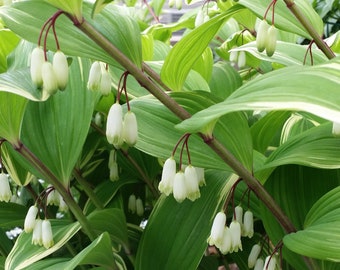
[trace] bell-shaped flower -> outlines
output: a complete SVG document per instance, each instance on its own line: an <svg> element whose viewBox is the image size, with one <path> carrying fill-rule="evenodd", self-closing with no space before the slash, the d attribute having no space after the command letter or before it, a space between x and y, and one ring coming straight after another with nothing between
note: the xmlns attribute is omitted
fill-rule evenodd
<svg viewBox="0 0 340 270"><path fill-rule="evenodd" d="M102 71L100 83L100 90L101 94L106 96L110 94L111 90L111 77L109 71L104 68Z"/></svg>
<svg viewBox="0 0 340 270"><path fill-rule="evenodd" d="M199 10L196 16L195 21L195 28L203 24L204 23L205 11L202 9L204 8L200 9Z"/></svg>
<svg viewBox="0 0 340 270"><path fill-rule="evenodd" d="M229 57L229 61L233 63L236 63L238 59L239 52L234 50L233 50L231 51L230 52ZM236 48L236 46L232 46L234 47L232 49Z"/></svg>
<svg viewBox="0 0 340 270"><path fill-rule="evenodd" d="M34 48L31 55L30 64L30 70L31 78L33 82L37 87L41 87L43 85L42 72L42 66L45 60L44 59L44 52L42 48L38 47L35 47L37 48Z"/></svg>
<svg viewBox="0 0 340 270"><path fill-rule="evenodd" d="M39 217L37 220L36 218L35 225L33 231L32 240L32 244L36 245L40 245L40 247L43 243L42 242L42 221Z"/></svg>
<svg viewBox="0 0 340 270"><path fill-rule="evenodd" d="M180 171L175 174L175 175L173 183L173 195L176 201L180 203L187 197L187 189L186 184L185 175L183 171Z"/></svg>
<svg viewBox="0 0 340 270"><path fill-rule="evenodd" d="M264 263L263 259L259 258L256 260L256 262L254 268L254 270L263 270L264 268Z"/></svg>
<svg viewBox="0 0 340 270"><path fill-rule="evenodd" d="M46 202L47 205L52 205L59 206L60 200L60 196L58 192L50 185L49 184L48 190L49 188L47 197Z"/></svg>
<svg viewBox="0 0 340 270"><path fill-rule="evenodd" d="M101 75L102 77L101 67L100 63L97 61L95 61L91 66L89 73L89 76L87 85L88 89L92 91L96 91L100 89L101 83Z"/></svg>
<svg viewBox="0 0 340 270"><path fill-rule="evenodd" d="M233 220L230 225L230 229L232 240L232 245L231 252L238 252L239 248L242 252L241 234L241 226L239 222L235 220Z"/></svg>
<svg viewBox="0 0 340 270"><path fill-rule="evenodd" d="M58 86L58 87L60 90L64 90L65 89L68 82L69 70L67 59L65 55L62 51L58 50L54 55L53 60L53 68L55 73Z"/></svg>
<svg viewBox="0 0 340 270"><path fill-rule="evenodd" d="M268 256L266 257L263 269L266 270L275 270L276 268L277 261L275 255L271 255L273 256Z"/></svg>
<svg viewBox="0 0 340 270"><path fill-rule="evenodd" d="M267 34L266 49L266 53L269 57L273 55L275 51L277 42L277 36L278 32L277 28L273 25L271 25L268 30Z"/></svg>
<svg viewBox="0 0 340 270"><path fill-rule="evenodd" d="M129 111L124 115L123 128L123 138L126 143L127 144L132 147L133 146L136 144L138 137L138 130L137 121L136 117L134 113L130 111Z"/></svg>
<svg viewBox="0 0 340 270"><path fill-rule="evenodd" d="M240 51L237 59L238 68L242 69L243 68L246 66L246 53L244 51Z"/></svg>
<svg viewBox="0 0 340 270"><path fill-rule="evenodd" d="M183 9L182 8L183 3L182 0L175 0L175 7L179 10Z"/></svg>
<svg viewBox="0 0 340 270"><path fill-rule="evenodd" d="M54 245L53 236L51 225L50 221L45 219L45 220L42 221L42 240L43 246L47 249L53 246Z"/></svg>
<svg viewBox="0 0 340 270"><path fill-rule="evenodd" d="M55 94L58 90L58 84L56 75L53 67L51 63L47 61L45 61L42 65L42 73L43 87L43 91L47 92L50 96L51 95Z"/></svg>
<svg viewBox="0 0 340 270"><path fill-rule="evenodd" d="M114 181L118 181L119 179L119 170L118 165L119 164L115 163L110 167L110 172L109 176L110 180L114 182Z"/></svg>
<svg viewBox="0 0 340 270"><path fill-rule="evenodd" d="M106 135L108 142L114 145L116 145L120 143L122 139L123 123L123 117L122 106L117 102L116 101L110 108L107 120L106 131Z"/></svg>
<svg viewBox="0 0 340 270"><path fill-rule="evenodd" d="M242 232L242 236L251 238L252 237L253 237L254 232L254 228L253 213L251 211L247 210L244 214L243 223Z"/></svg>
<svg viewBox="0 0 340 270"><path fill-rule="evenodd" d="M163 167L161 179L158 186L159 191L163 193L168 196L170 194L173 192L173 184L176 173L176 162L173 156L172 156L166 160Z"/></svg>
<svg viewBox="0 0 340 270"><path fill-rule="evenodd" d="M199 198L200 197L200 193L198 181L198 178L195 167L193 167L190 163L185 169L184 173L185 177L185 181L187 193L187 198L192 201L193 201Z"/></svg>
<svg viewBox="0 0 340 270"><path fill-rule="evenodd" d="M214 245L219 248L222 246L224 233L226 220L226 216L224 212L220 212L215 216L211 230L210 235L208 239L208 244L210 245Z"/></svg>
<svg viewBox="0 0 340 270"><path fill-rule="evenodd" d="M219 249L223 255L224 253L224 255L230 252L231 250L232 244L232 240L230 230L227 226L225 226L223 235L223 239L222 244L219 248Z"/></svg>
<svg viewBox="0 0 340 270"><path fill-rule="evenodd" d="M267 42L269 25L266 20L262 20L259 25L257 32L256 41L257 50L260 52L263 52L266 48L266 46Z"/></svg>
<svg viewBox="0 0 340 270"><path fill-rule="evenodd" d="M234 210L235 212L235 216L236 220L241 226L242 227L243 222L242 218L243 220L243 208L239 205L237 206L236 206Z"/></svg>
<svg viewBox="0 0 340 270"><path fill-rule="evenodd" d="M128 202L128 211L132 213L133 215L136 211L136 196L133 194L132 193L129 197Z"/></svg>
<svg viewBox="0 0 340 270"><path fill-rule="evenodd" d="M206 185L205 179L205 175L204 168L195 167L198 181L198 183L200 187Z"/></svg>
<svg viewBox="0 0 340 270"><path fill-rule="evenodd" d="M138 197L136 201L136 214L141 217L142 215L143 217L144 211L144 207L142 199Z"/></svg>
<svg viewBox="0 0 340 270"><path fill-rule="evenodd" d="M61 212L67 212L68 210L68 206L65 201L63 197L58 193L59 195L59 206L58 210Z"/></svg>
<svg viewBox="0 0 340 270"><path fill-rule="evenodd" d="M248 266L249 268L253 268L255 265L257 261L259 255L261 251L261 246L258 244L254 244L252 248L250 253L248 257Z"/></svg>
<svg viewBox="0 0 340 270"><path fill-rule="evenodd" d="M9 179L7 175L2 172L0 174L0 201L3 201L8 202L11 200L12 196L11 187L10 189Z"/></svg>
<svg viewBox="0 0 340 270"><path fill-rule="evenodd" d="M24 230L27 234L28 233L32 232L35 226L36 221L36 217L38 213L38 207L35 205L34 205L30 207L26 215L24 223Z"/></svg>

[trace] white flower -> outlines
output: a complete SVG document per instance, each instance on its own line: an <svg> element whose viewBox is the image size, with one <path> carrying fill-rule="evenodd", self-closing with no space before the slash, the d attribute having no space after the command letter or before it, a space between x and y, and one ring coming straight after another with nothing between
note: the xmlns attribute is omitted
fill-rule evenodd
<svg viewBox="0 0 340 270"><path fill-rule="evenodd" d="M136 117L134 113L130 111L129 111L124 115L123 128L123 138L126 143L130 146L134 146L136 144L138 137L138 130L137 121Z"/></svg>
<svg viewBox="0 0 340 270"><path fill-rule="evenodd" d="M219 248L221 247L223 242L223 238L226 220L226 216L224 212L220 212L215 216L208 241L209 245L214 245Z"/></svg>
<svg viewBox="0 0 340 270"><path fill-rule="evenodd" d="M68 206L61 195L59 193L59 209L57 209L61 212L67 212L68 210Z"/></svg>
<svg viewBox="0 0 340 270"><path fill-rule="evenodd" d="M232 239L232 245L231 252L238 252L239 248L242 252L241 234L241 226L239 222L235 220L233 220L230 225L230 231Z"/></svg>
<svg viewBox="0 0 340 270"><path fill-rule="evenodd" d="M59 50L54 54L53 61L53 68L55 73L58 86L58 87L60 90L64 90L65 89L68 82L68 78L69 70L67 59L63 52Z"/></svg>
<svg viewBox="0 0 340 270"><path fill-rule="evenodd" d="M252 237L254 233L254 229L253 214L251 211L247 210L244 215L242 231L242 236L248 236L250 238Z"/></svg>
<svg viewBox="0 0 340 270"><path fill-rule="evenodd" d="M229 57L229 61L233 63L236 63L238 59L238 53L239 55L238 51L232 50L234 51L230 51ZM237 46L233 46L232 49L237 48Z"/></svg>
<svg viewBox="0 0 340 270"><path fill-rule="evenodd" d="M104 95L109 95L111 91L111 77L108 71L108 70L104 69L106 68L102 69L100 84L100 90L103 96Z"/></svg>
<svg viewBox="0 0 340 270"><path fill-rule="evenodd" d="M225 226L223 235L223 239L222 244L219 248L222 254L224 254L224 255L230 252L232 245L232 240L230 230L227 226Z"/></svg>
<svg viewBox="0 0 340 270"><path fill-rule="evenodd" d="M143 200L142 202L141 198L138 197L136 201L136 211L137 215L141 217L142 215L143 217L144 211Z"/></svg>
<svg viewBox="0 0 340 270"><path fill-rule="evenodd" d="M183 171L180 171L175 174L173 185L173 195L176 201L180 203L187 197L187 189L185 181L185 175Z"/></svg>
<svg viewBox="0 0 340 270"><path fill-rule="evenodd" d="M246 65L246 53L244 51L240 51L238 57L238 66L240 69L245 67Z"/></svg>
<svg viewBox="0 0 340 270"><path fill-rule="evenodd" d="M269 25L266 20L262 20L259 25L257 32L256 41L256 45L259 52L263 52L266 48L266 46L267 42Z"/></svg>
<svg viewBox="0 0 340 270"><path fill-rule="evenodd" d="M163 167L162 173L161 180L158 186L159 191L163 193L168 196L170 194L173 192L173 186L174 178L176 174L176 161L175 161L173 156L172 156L166 160Z"/></svg>
<svg viewBox="0 0 340 270"><path fill-rule="evenodd" d="M99 90L99 89L101 85L101 66L99 62L97 61L95 61L91 66L89 73L88 83L87 85L89 90L95 91Z"/></svg>
<svg viewBox="0 0 340 270"><path fill-rule="evenodd" d="M175 7L179 10L183 9L182 8L182 4L183 6L182 0L175 0Z"/></svg>
<svg viewBox="0 0 340 270"><path fill-rule="evenodd" d="M264 266L264 262L263 259L259 258L258 260L257 258L254 268L254 270L263 270Z"/></svg>
<svg viewBox="0 0 340 270"><path fill-rule="evenodd" d="M273 254L273 256L268 256L266 257L264 265L263 270L275 270L276 266L276 258Z"/></svg>
<svg viewBox="0 0 340 270"><path fill-rule="evenodd" d="M198 181L198 178L195 167L193 167L190 163L185 169L184 173L185 175L185 181L187 193L187 198L192 201L193 201L199 198L200 197L200 193Z"/></svg>
<svg viewBox="0 0 340 270"><path fill-rule="evenodd" d="M102 125L102 117L100 113L98 111L95 115L94 119L94 123L99 127L103 126Z"/></svg>
<svg viewBox="0 0 340 270"><path fill-rule="evenodd" d="M336 122L333 122L332 133L332 134L336 136L340 136L340 123Z"/></svg>
<svg viewBox="0 0 340 270"><path fill-rule="evenodd" d="M7 175L3 173L0 173L0 201L10 202L8 201L10 201L12 197L12 193L10 187L9 180Z"/></svg>
<svg viewBox="0 0 340 270"><path fill-rule="evenodd" d="M26 215L24 223L24 229L26 233L29 233L33 231L35 224L36 217L38 213L38 207L35 205L34 205L30 207Z"/></svg>
<svg viewBox="0 0 340 270"><path fill-rule="evenodd" d="M196 16L195 21L195 28L203 24L204 23L204 19L205 15L203 9L199 9L199 10Z"/></svg>
<svg viewBox="0 0 340 270"><path fill-rule="evenodd" d="M58 89L58 85L57 78L52 65L50 62L45 61L42 65L42 74L43 86L43 90L47 92L48 94L52 95L56 93Z"/></svg>
<svg viewBox="0 0 340 270"><path fill-rule="evenodd" d="M111 107L109 111L106 128L106 135L108 142L114 145L118 145L122 140L123 123L123 119L122 106L117 102L111 106Z"/></svg>
<svg viewBox="0 0 340 270"><path fill-rule="evenodd" d="M42 242L42 221L39 217L35 222L35 225L33 231L32 240L32 244L36 245L40 245L40 247L43 243Z"/></svg>
<svg viewBox="0 0 340 270"><path fill-rule="evenodd" d="M48 187L48 193L46 201L47 206L48 205L52 205L59 206L60 200L59 194L50 184Z"/></svg>
<svg viewBox="0 0 340 270"><path fill-rule="evenodd" d="M47 249L54 245L53 236L51 225L50 221L45 219L45 220L42 221L42 240L43 246Z"/></svg>
<svg viewBox="0 0 340 270"><path fill-rule="evenodd" d="M266 43L266 52L267 56L272 56L274 53L276 48L277 38L278 31L276 27L273 25L272 24L269 28L267 33L268 35Z"/></svg>
<svg viewBox="0 0 340 270"><path fill-rule="evenodd" d="M136 211L136 196L133 194L132 193L129 197L128 202L128 211L132 213L133 215Z"/></svg>
<svg viewBox="0 0 340 270"><path fill-rule="evenodd" d="M261 246L259 244L255 244L252 248L250 253L248 257L248 266L249 268L253 268L257 262L258 257L261 251Z"/></svg>
<svg viewBox="0 0 340 270"><path fill-rule="evenodd" d="M243 209L239 204L237 207L236 205L234 212L235 210L235 214L236 220L241 226L242 228L243 220L242 222L243 214Z"/></svg>
<svg viewBox="0 0 340 270"><path fill-rule="evenodd" d="M42 66L45 60L44 59L44 52L42 48L38 47L34 48L31 55L30 66L30 70L31 78L33 82L37 87L41 87L43 85L42 72Z"/></svg>
<svg viewBox="0 0 340 270"><path fill-rule="evenodd" d="M204 174L204 168L195 167L198 181L198 183L200 187L204 185L206 185Z"/></svg>

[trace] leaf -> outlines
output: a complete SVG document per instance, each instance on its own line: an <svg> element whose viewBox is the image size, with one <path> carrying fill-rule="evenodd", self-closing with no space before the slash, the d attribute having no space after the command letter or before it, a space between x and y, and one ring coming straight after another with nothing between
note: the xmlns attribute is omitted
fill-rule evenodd
<svg viewBox="0 0 340 270"><path fill-rule="evenodd" d="M21 205L14 203L8 203L0 202L0 226L1 228L10 229L14 227L17 227L22 226L23 223L28 209L22 205Z"/></svg>
<svg viewBox="0 0 340 270"><path fill-rule="evenodd" d="M172 49L165 60L161 73L162 81L175 91L181 91L184 82L189 72L193 65L202 54L211 40L225 21L240 10L243 9L239 6L234 6L227 11L211 19L207 22L198 27L188 34L183 37Z"/></svg>
<svg viewBox="0 0 340 270"><path fill-rule="evenodd" d="M69 71L69 80L67 88L62 92L60 91L45 102L41 103L30 102L27 107L23 126L22 137L22 142L52 171L57 178L67 186L69 180L73 169L79 157L88 132L97 95L97 93L90 92L87 88L87 81L90 65L89 61L78 59L74 59Z"/></svg>
<svg viewBox="0 0 340 270"><path fill-rule="evenodd" d="M8 141L12 144L18 146L18 142L20 137L22 121L25 112L27 101L26 99L20 96L7 92L0 92L0 100L1 104L0 109L0 136Z"/></svg>
<svg viewBox="0 0 340 270"><path fill-rule="evenodd" d="M92 10L91 18L92 16L92 18L97 14L108 4L114 0L96 0L94 6Z"/></svg>
<svg viewBox="0 0 340 270"><path fill-rule="evenodd" d="M161 196L154 209L149 219L138 248L135 268L136 270L147 269L196 269L200 261L207 246L207 239L209 235L214 215L219 211L225 198L226 193L237 178L235 177L226 184L229 175L225 172L210 171L206 173L206 177L207 185L201 189L201 197L193 203L187 200L180 204L176 202L172 196Z"/></svg>
<svg viewBox="0 0 340 270"><path fill-rule="evenodd" d="M275 7L275 26L283 30L290 32L295 33L299 35L310 39L310 35L290 11L284 2L285 1L277 1ZM322 20L312 7L309 1L303 0L295 0L294 3L299 9L309 22L316 30L319 34L321 36L323 32L323 24ZM248 8L255 13L258 17L263 18L264 15L267 8L271 2L270 0L240 0L239 3L244 6ZM267 19L270 24L271 22L269 18L271 18L271 9L268 14Z"/></svg>
<svg viewBox="0 0 340 270"><path fill-rule="evenodd" d="M228 113L236 111L249 110L262 110L266 111L275 110L283 110L304 111L335 122L339 121L340 117L340 98L338 92L340 81L338 74L340 70L340 63L338 59L325 64L311 67L289 67L278 70L257 78L241 87L224 101L199 112L175 127L181 130L189 132L197 132L210 123L214 121L219 117Z"/></svg>
<svg viewBox="0 0 340 270"><path fill-rule="evenodd" d="M213 55L212 51L210 47L207 47L202 54L193 65L193 70L197 71L206 81L210 81L211 77L213 64L214 64Z"/></svg>
<svg viewBox="0 0 340 270"><path fill-rule="evenodd" d="M19 38L14 33L7 29L1 29L0 32L0 73L6 72L7 68L7 57L9 53L13 50L18 43L19 42Z"/></svg>
<svg viewBox="0 0 340 270"><path fill-rule="evenodd" d="M60 0L44 0L49 3L55 7L66 12L76 16L77 20L80 22L82 19L82 5L83 1L81 0L70 0L66 1Z"/></svg>
<svg viewBox="0 0 340 270"><path fill-rule="evenodd" d="M41 259L46 257L61 248L81 227L78 222L71 224L65 224L65 222L60 220L51 220L54 241L55 243L51 248L47 249L43 247L32 245L31 242L32 234L22 233L20 235L16 241L14 246L6 260L5 267L8 270L18 270L23 269L28 266Z"/></svg>

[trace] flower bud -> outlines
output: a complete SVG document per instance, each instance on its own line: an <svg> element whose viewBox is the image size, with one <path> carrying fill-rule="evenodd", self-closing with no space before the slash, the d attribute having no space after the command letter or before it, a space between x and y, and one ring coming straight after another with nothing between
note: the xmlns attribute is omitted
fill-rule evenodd
<svg viewBox="0 0 340 270"><path fill-rule="evenodd" d="M259 258L258 260L257 258L254 268L254 270L263 270L264 268L264 263L263 259Z"/></svg>
<svg viewBox="0 0 340 270"><path fill-rule="evenodd" d="M109 177L111 181L118 181L119 179L119 170L118 165L115 161L115 164L114 162L110 168L110 173Z"/></svg>
<svg viewBox="0 0 340 270"><path fill-rule="evenodd" d="M248 236L250 239L253 236L254 232L254 228L253 213L251 211L247 210L244 215L243 224L242 236Z"/></svg>
<svg viewBox="0 0 340 270"><path fill-rule="evenodd" d="M51 225L50 221L45 219L45 220L42 221L42 240L43 246L47 249L54 245L53 236Z"/></svg>
<svg viewBox="0 0 340 270"><path fill-rule="evenodd" d="M237 51L230 51L229 60L230 62L235 63L237 62L238 58L238 56L239 52ZM236 46L233 46L233 48L236 48Z"/></svg>
<svg viewBox="0 0 340 270"><path fill-rule="evenodd" d="M255 244L252 248L250 253L248 257L248 266L249 268L253 268L255 265L257 261L259 255L261 251L261 246L259 244ZM262 270L263 266L261 269Z"/></svg>
<svg viewBox="0 0 340 270"><path fill-rule="evenodd" d="M57 209L61 212L67 212L68 210L68 206L61 195L59 193L59 209Z"/></svg>
<svg viewBox="0 0 340 270"><path fill-rule="evenodd" d="M132 193L129 197L128 202L128 211L132 213L133 215L136 211L136 196L133 194Z"/></svg>
<svg viewBox="0 0 340 270"><path fill-rule="evenodd" d="M12 193L10 187L9 180L7 175L3 173L0 173L0 201L10 202L8 201L10 201L12 197Z"/></svg>
<svg viewBox="0 0 340 270"><path fill-rule="evenodd" d="M110 94L111 90L111 77L108 71L104 68L102 71L100 83L100 90L102 94L106 96Z"/></svg>
<svg viewBox="0 0 340 270"><path fill-rule="evenodd" d="M58 87L60 90L64 90L65 89L68 82L68 78L69 70L67 59L63 52L62 53L59 49L54 55L53 60L53 68L55 73L58 86Z"/></svg>
<svg viewBox="0 0 340 270"><path fill-rule="evenodd" d="M199 10L196 16L195 21L195 28L203 24L204 22L204 17L205 15L203 9L199 9Z"/></svg>
<svg viewBox="0 0 340 270"><path fill-rule="evenodd" d="M230 230L227 226L225 226L223 235L223 239L222 244L219 248L222 254L224 254L224 255L230 252L232 245L232 240Z"/></svg>
<svg viewBox="0 0 340 270"><path fill-rule="evenodd" d="M277 38L277 34L278 32L274 25L273 25L269 27L268 32L267 40L266 45L266 52L267 56L271 57L274 53L276 48Z"/></svg>
<svg viewBox="0 0 340 270"><path fill-rule="evenodd" d="M169 0L168 5L171 9L175 4L175 0Z"/></svg>
<svg viewBox="0 0 340 270"><path fill-rule="evenodd" d="M180 171L175 174L173 185L173 194L176 201L180 203L187 197L187 189L185 181L185 173L184 175L183 171Z"/></svg>
<svg viewBox="0 0 340 270"><path fill-rule="evenodd" d="M222 246L224 233L226 220L226 216L224 212L220 212L215 216L208 241L209 245L214 245L219 248Z"/></svg>
<svg viewBox="0 0 340 270"><path fill-rule="evenodd" d="M182 4L183 6L182 0L175 0L175 7L179 10L183 9L182 8Z"/></svg>
<svg viewBox="0 0 340 270"><path fill-rule="evenodd" d="M238 57L238 62L237 60L238 66L238 68L242 69L243 68L246 66L246 53L244 51L240 51Z"/></svg>
<svg viewBox="0 0 340 270"><path fill-rule="evenodd" d="M276 258L273 254L273 256L268 256L266 257L263 269L270 270L275 270L276 266Z"/></svg>
<svg viewBox="0 0 340 270"><path fill-rule="evenodd" d="M268 33L269 24L268 24L266 20L262 20L259 25L256 38L256 45L259 52L263 52L266 48Z"/></svg>
<svg viewBox="0 0 340 270"><path fill-rule="evenodd" d="M115 145L120 143L122 136L123 127L122 108L120 104L116 102L111 107L109 111L106 128L106 135L108 142Z"/></svg>
<svg viewBox="0 0 340 270"><path fill-rule="evenodd" d="M185 169L184 173L185 175L185 181L187 192L187 198L192 201L193 201L199 198L200 196L200 192L199 188L198 179L195 167L189 164Z"/></svg>
<svg viewBox="0 0 340 270"><path fill-rule="evenodd" d="M241 234L241 226L239 222L235 220L233 220L230 225L230 230L232 241L232 245L231 252L238 252L239 248L242 252Z"/></svg>
<svg viewBox="0 0 340 270"><path fill-rule="evenodd" d="M88 83L87 85L89 90L95 91L99 90L99 89L101 85L101 74L102 74L101 70L101 66L99 62L97 61L95 61L91 66L89 73Z"/></svg>
<svg viewBox="0 0 340 270"><path fill-rule="evenodd" d="M170 194L173 192L173 184L176 173L176 162L173 157L172 155L171 157L166 160L163 167L162 173L161 180L158 186L159 191L163 193L168 196Z"/></svg>
<svg viewBox="0 0 340 270"><path fill-rule="evenodd" d="M144 211L143 201L139 198L137 198L136 203L136 211L137 215L141 217L142 215L143 217Z"/></svg>
<svg viewBox="0 0 340 270"><path fill-rule="evenodd" d="M33 231L32 240L32 244L37 245L42 245L42 221L39 217L35 222L35 225Z"/></svg>
<svg viewBox="0 0 340 270"><path fill-rule="evenodd" d="M26 215L24 223L24 229L26 233L29 233L33 231L36 221L36 217L38 213L38 209L36 205L34 205L30 207Z"/></svg>
<svg viewBox="0 0 340 270"><path fill-rule="evenodd" d="M235 214L236 220L241 226L243 223L242 219L243 217L243 209L239 204L237 207L236 205L234 212L235 210Z"/></svg>
<svg viewBox="0 0 340 270"><path fill-rule="evenodd" d="M31 55L30 65L30 69L31 77L33 82L37 87L41 87L43 85L42 72L42 66L45 60L44 59L44 52L42 48L38 47L34 48Z"/></svg>
<svg viewBox="0 0 340 270"><path fill-rule="evenodd" d="M46 61L45 61L42 66L42 74L43 86L43 90L47 92L50 95L52 95L56 93L58 89L58 84L55 72L54 73L54 69L51 63Z"/></svg>
<svg viewBox="0 0 340 270"><path fill-rule="evenodd" d="M136 117L134 113L130 111L129 111L124 115L123 128L123 138L126 143L127 144L132 147L133 146L136 144L138 137L138 128L137 121Z"/></svg>

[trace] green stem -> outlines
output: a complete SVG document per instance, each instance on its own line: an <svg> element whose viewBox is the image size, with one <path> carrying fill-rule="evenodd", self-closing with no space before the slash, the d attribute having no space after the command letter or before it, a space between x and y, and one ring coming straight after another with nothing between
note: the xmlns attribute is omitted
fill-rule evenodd
<svg viewBox="0 0 340 270"><path fill-rule="evenodd" d="M78 169L74 169L73 172L73 174L78 183L82 186L85 192L97 209L104 209L104 205L103 204L96 195L89 184L83 177L81 173Z"/></svg>
<svg viewBox="0 0 340 270"><path fill-rule="evenodd" d="M98 236L93 232L93 231L86 217L83 213L81 209L61 181L59 181L57 177L43 164L40 159L33 154L25 145L20 142L18 147L14 148L18 152L38 170L45 179L47 181L54 186L54 187L61 195L67 204L69 208L76 218L81 225L84 231L92 241Z"/></svg>
<svg viewBox="0 0 340 270"><path fill-rule="evenodd" d="M331 49L324 41L320 35L318 33L309 20L303 13L299 7L295 4L294 0L284 0L287 6L293 14L297 19L303 26L311 36L313 40L320 50L325 54L328 59L331 59L335 57L334 53Z"/></svg>

